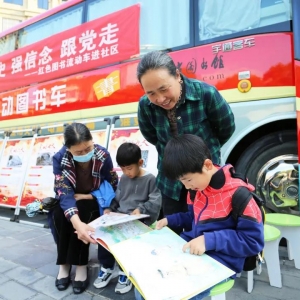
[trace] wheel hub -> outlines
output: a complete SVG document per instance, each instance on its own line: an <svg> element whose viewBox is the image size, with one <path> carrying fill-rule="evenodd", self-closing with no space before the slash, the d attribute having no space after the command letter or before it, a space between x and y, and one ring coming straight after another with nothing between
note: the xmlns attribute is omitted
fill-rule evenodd
<svg viewBox="0 0 300 300"><path fill-rule="evenodd" d="M260 170L257 177L256 188L257 193L265 199L268 208L274 211L299 211L298 200L299 187L298 178L298 160L297 156L293 154L294 155L284 155L276 157L266 163Z"/></svg>

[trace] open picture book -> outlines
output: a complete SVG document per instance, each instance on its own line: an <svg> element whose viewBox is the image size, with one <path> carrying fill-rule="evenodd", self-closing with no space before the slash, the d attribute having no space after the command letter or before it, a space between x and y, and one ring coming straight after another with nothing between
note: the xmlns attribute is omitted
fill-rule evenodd
<svg viewBox="0 0 300 300"><path fill-rule="evenodd" d="M122 269L146 300L173 300L188 299L194 296L229 277L235 274L234 272L209 256L205 254L198 256L182 251L183 245L187 242L167 227L160 230L153 230L138 220L134 220L105 227L101 226L97 226L93 238L112 253Z"/></svg>

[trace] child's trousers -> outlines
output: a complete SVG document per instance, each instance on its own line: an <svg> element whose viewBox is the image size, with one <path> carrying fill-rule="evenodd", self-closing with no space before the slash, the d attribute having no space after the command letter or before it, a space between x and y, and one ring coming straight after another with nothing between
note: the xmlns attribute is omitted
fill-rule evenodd
<svg viewBox="0 0 300 300"><path fill-rule="evenodd" d="M100 245L98 245L98 259L100 263L105 269L110 268L112 269L113 268L115 263L115 259L113 255L110 252Z"/></svg>

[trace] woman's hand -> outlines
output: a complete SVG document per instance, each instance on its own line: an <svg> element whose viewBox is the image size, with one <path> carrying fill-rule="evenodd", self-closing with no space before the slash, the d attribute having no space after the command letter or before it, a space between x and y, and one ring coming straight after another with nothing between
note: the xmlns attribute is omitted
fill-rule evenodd
<svg viewBox="0 0 300 300"><path fill-rule="evenodd" d="M131 212L131 215L140 215L141 213L139 209L137 207L135 210Z"/></svg>
<svg viewBox="0 0 300 300"><path fill-rule="evenodd" d="M167 218L164 218L162 219L158 221L157 221L155 229L158 229L159 230L168 225L168 221Z"/></svg>
<svg viewBox="0 0 300 300"><path fill-rule="evenodd" d="M193 239L189 242L184 245L182 250L185 252L189 249L190 254L198 255L202 255L206 250L205 245L205 240L204 235L202 235L198 237Z"/></svg>
<svg viewBox="0 0 300 300"><path fill-rule="evenodd" d="M85 223L81 222L78 215L75 215L71 217L71 220L70 220L73 226L76 231L78 238L86 244L91 243L95 244L97 243L90 235L95 232L95 229Z"/></svg>

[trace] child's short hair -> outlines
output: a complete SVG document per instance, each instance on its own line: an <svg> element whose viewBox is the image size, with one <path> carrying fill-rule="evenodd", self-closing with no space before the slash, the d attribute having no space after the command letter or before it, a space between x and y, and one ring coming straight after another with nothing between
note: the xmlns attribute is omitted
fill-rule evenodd
<svg viewBox="0 0 300 300"><path fill-rule="evenodd" d="M180 136L172 138L167 144L164 151L163 166L163 171L166 177L173 180L178 179L188 173L202 173L203 166L206 159L211 159L211 155L209 149L201 138L195 135L189 134L185 134Z"/></svg>
<svg viewBox="0 0 300 300"><path fill-rule="evenodd" d="M138 164L139 160L142 158L141 154L141 150L139 146L133 143L127 142L125 142L119 146L118 151L117 149L116 160L118 165L124 167L124 166L128 166L132 164Z"/></svg>

